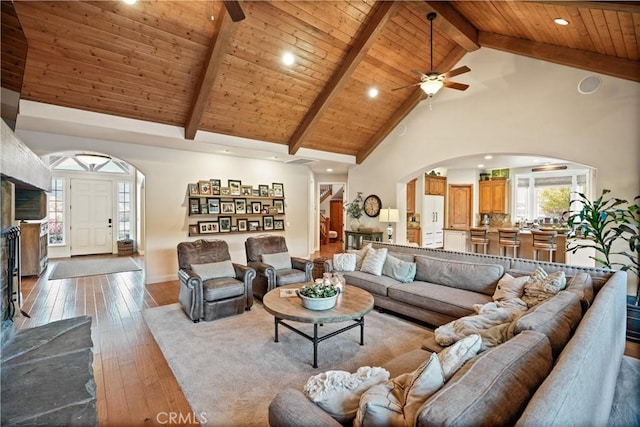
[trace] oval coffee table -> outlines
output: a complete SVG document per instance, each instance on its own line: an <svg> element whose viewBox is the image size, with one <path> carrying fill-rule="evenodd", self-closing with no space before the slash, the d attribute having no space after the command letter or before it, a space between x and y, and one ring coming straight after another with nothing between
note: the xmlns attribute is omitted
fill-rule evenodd
<svg viewBox="0 0 640 427"><path fill-rule="evenodd" d="M311 310L304 308L301 299L297 296L281 296L281 291L294 290L300 288L303 284L295 284L278 287L268 292L263 298L263 305L266 311L274 316L275 334L274 341L279 343L278 334L278 326L282 325L314 343L313 367L317 369L317 351L318 343L353 328L360 326L360 345L364 345L364 316L372 310L374 305L373 296L365 290L349 285L345 285L345 291L338 296L336 304L332 309L319 311ZM354 320L354 323L323 336L318 337L318 326L325 323L335 323ZM284 320L313 324L314 328L313 337L284 322Z"/></svg>

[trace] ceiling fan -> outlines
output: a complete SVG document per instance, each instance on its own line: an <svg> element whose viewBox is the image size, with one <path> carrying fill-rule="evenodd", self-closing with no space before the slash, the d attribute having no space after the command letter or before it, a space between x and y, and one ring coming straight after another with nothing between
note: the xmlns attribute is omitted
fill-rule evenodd
<svg viewBox="0 0 640 427"><path fill-rule="evenodd" d="M413 69L412 72L422 77L419 82L393 89L392 91L418 86L430 97L437 93L443 86L446 87L464 91L470 86L468 85L447 80L451 77L459 75L470 71L470 67L464 66L443 73L433 70L426 72L421 72ZM433 21L437 15L434 11L427 14L427 18L430 22L430 67L433 68Z"/></svg>

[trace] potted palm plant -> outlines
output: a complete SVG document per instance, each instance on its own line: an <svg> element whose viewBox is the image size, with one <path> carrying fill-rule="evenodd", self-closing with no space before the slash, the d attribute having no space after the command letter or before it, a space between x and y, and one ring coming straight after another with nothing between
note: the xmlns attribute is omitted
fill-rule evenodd
<svg viewBox="0 0 640 427"><path fill-rule="evenodd" d="M568 252L574 253L581 248L596 248L596 256L592 257L598 264L611 269L619 268L640 278L639 264L640 246L639 226L640 222L640 196L636 196L633 203L629 203L625 200L608 196L610 190L604 189L599 197L591 202L584 194L578 192L578 199L571 201L581 203L581 209L569 216L568 224L571 228L569 237L581 236L589 240L589 243L580 243L574 240L567 248ZM636 295L627 295L627 339L636 342L640 342L640 282L636 289ZM625 241L624 250L614 249L614 243L619 240ZM612 256L625 261L613 261Z"/></svg>

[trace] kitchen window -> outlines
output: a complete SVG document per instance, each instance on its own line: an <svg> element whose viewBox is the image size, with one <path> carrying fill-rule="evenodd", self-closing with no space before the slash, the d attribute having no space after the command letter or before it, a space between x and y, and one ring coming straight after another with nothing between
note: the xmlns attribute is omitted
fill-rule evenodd
<svg viewBox="0 0 640 427"><path fill-rule="evenodd" d="M585 169L579 170L570 170L547 172L540 172L528 174L517 174L515 178L515 221L536 219L547 223L562 219L566 220L567 216L562 215L569 210L570 200L577 198L575 192L587 193L589 186L589 171ZM576 210L581 207L574 205L571 210Z"/></svg>

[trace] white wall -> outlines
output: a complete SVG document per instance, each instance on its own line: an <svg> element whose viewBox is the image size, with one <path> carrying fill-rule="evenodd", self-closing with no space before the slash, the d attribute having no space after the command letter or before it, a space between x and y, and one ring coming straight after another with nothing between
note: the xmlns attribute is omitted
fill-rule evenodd
<svg viewBox="0 0 640 427"><path fill-rule="evenodd" d="M593 73L484 48L465 56L460 65L468 65L472 71L455 79L472 84L466 92L444 89L430 101L423 101L403 122L408 129L403 136L393 133L360 165L349 170L349 193L378 194L386 206L387 200L395 198L398 206L405 205L405 195L398 185L427 166L432 167L445 160L473 154L530 154L564 159L596 168L596 193L605 188L611 189L615 196L631 200L640 193L640 128L640 83L600 75L602 84L599 90L589 95L581 95L576 88L581 79ZM386 179L379 179L383 171ZM407 216L401 211L401 219Z"/></svg>
<svg viewBox="0 0 640 427"><path fill-rule="evenodd" d="M19 134L27 146L40 156L58 151L87 150L102 152L119 158L132 164L144 174L146 226L145 233L146 238L145 259L147 283L175 280L177 276L177 258L176 247L179 242L197 239L188 237L188 224L198 221L187 216L187 184L203 179L220 178L224 185L228 179L239 179L244 184L258 185L276 182L283 183L286 198L285 211L285 233L289 252L295 256L309 256L310 248L309 224L311 176L306 166L284 164L275 162L204 153L198 153L117 142L72 137L21 130ZM213 235L212 238L224 238L228 243L233 261L244 264L246 260L244 242L250 234Z"/></svg>

